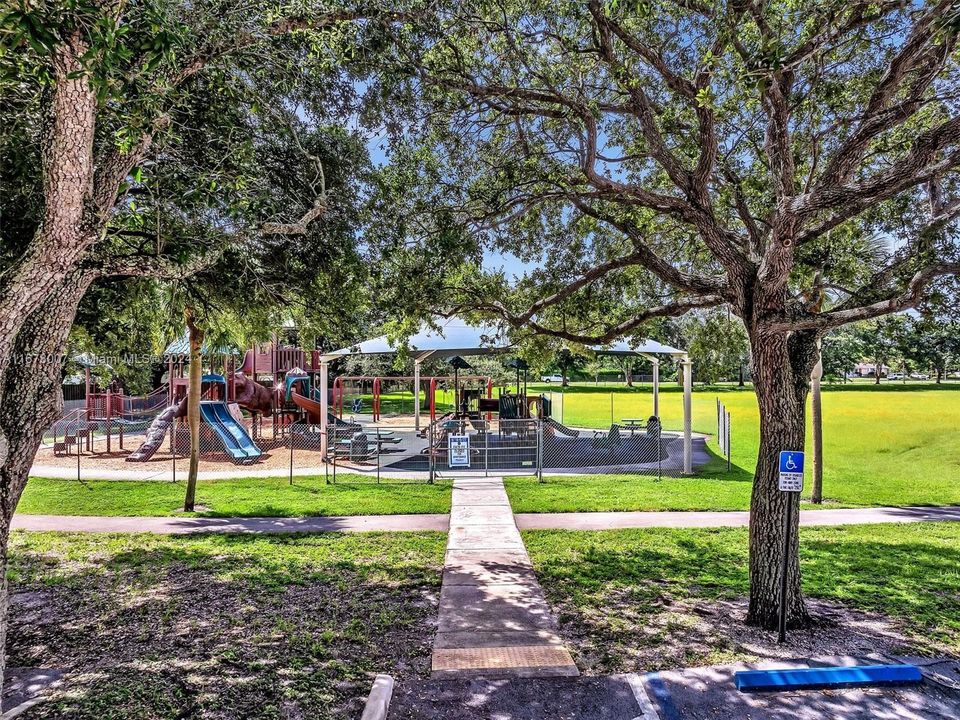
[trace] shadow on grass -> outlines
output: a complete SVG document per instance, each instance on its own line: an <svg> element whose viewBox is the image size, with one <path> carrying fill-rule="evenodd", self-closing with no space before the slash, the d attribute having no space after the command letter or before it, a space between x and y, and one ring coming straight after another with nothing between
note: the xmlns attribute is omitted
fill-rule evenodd
<svg viewBox="0 0 960 720"><path fill-rule="evenodd" d="M353 538L337 536L283 537L213 536L200 538L16 536L11 557L13 582L8 651L12 665L40 664L65 670L64 692L31 711L31 718L195 718L358 717L369 685L369 672L387 670L408 676L428 673L443 536Z"/></svg>
<svg viewBox="0 0 960 720"><path fill-rule="evenodd" d="M728 604L749 593L746 529L670 530L657 529L582 533L537 531L524 534L542 586L554 607L559 607L563 630L583 646L584 654L595 654L609 646L609 655L596 660L598 671L613 672L626 669L624 658L645 658L661 667L710 662L717 653L728 660L743 654L740 644L756 638L729 612L717 612L718 606L743 612L746 605ZM900 642L916 652L960 652L960 575L953 570L960 566L960 530L946 523L911 526L864 526L845 528L802 528L800 539L804 590L816 622L811 638L820 644L837 642L836 654L844 654L842 634L855 631L858 646L891 648ZM887 622L844 622L840 607L893 619ZM693 618L693 622L670 619L678 615Z"/></svg>
<svg viewBox="0 0 960 720"><path fill-rule="evenodd" d="M904 393L935 391L960 391L960 382L955 381L945 382L941 384L920 382L904 384L893 381L883 382L878 385L873 383L823 384L823 390L827 392L843 392L858 391L881 392L906 392Z"/></svg>
<svg viewBox="0 0 960 720"><path fill-rule="evenodd" d="M709 443L705 443L703 447L710 460L701 466L694 468L693 478L706 478L728 482L754 482L754 472L740 466L732 461L729 466L725 457L720 455Z"/></svg>

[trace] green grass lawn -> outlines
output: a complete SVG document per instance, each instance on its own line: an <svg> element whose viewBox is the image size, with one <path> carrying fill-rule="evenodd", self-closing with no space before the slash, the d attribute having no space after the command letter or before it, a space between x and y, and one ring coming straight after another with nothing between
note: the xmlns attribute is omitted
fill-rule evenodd
<svg viewBox="0 0 960 720"><path fill-rule="evenodd" d="M449 483L438 484L346 482L346 476L334 484L326 484L324 477L295 477L293 486L286 478L254 478L223 480L199 480L197 488L197 503L206 508L193 515L213 517L245 517L322 516L421 513L448 513L450 507L451 487ZM166 516L181 513L185 490L184 482L134 481L91 481L81 484L75 480L30 478L17 509L18 514L35 514L137 516Z"/></svg>
<svg viewBox="0 0 960 720"><path fill-rule="evenodd" d="M827 506L913 505L960 504L960 384L857 384L826 386L823 395L824 421L824 495ZM693 430L713 435L716 431L716 397L720 397L731 413L732 472L726 473L725 463L718 458L697 472L699 477L657 480L641 476L547 477L549 487L538 486L527 478L508 479L508 489L516 512L597 510L742 509L749 506L750 488L759 442L759 418L753 390L727 387L696 389L693 399ZM575 385L565 391L561 401L554 392L554 413L559 419L561 404L564 424L583 427L609 427L611 420L611 395L614 420L650 415L650 387L629 388L610 386ZM682 427L682 393L674 386L665 386L661 395L661 413L666 429ZM718 453L713 436L709 448ZM550 385L537 388L550 391Z"/></svg>
<svg viewBox="0 0 960 720"><path fill-rule="evenodd" d="M428 676L445 543L442 533L339 534L325 533L306 536L190 536L49 534L13 532L10 544L11 603L7 647L9 666L57 668L65 673L63 687L23 716L35 720L74 718L157 720L171 718L251 718L259 720L290 718L359 718L375 673L386 671L402 679Z"/></svg>
<svg viewBox="0 0 960 720"><path fill-rule="evenodd" d="M548 599L560 618L562 631L572 645L581 668L594 672L646 671L695 664L709 664L753 657L747 643L773 645L774 635L747 630L742 624L747 590L747 529L664 530L645 529L595 532L527 531L523 536ZM917 651L960 653L960 523L914 524L801 529L801 555L804 592L808 597L889 618L892 629L903 636L893 643ZM838 653L855 654L855 643L890 643L877 630L861 625L856 640L848 637L856 623L820 625L815 631L822 643L836 638ZM807 642L806 633L797 632L793 641Z"/></svg>

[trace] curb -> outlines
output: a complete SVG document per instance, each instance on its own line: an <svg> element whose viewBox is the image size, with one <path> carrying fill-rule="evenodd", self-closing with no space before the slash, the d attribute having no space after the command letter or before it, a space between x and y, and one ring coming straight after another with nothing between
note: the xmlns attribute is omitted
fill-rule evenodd
<svg viewBox="0 0 960 720"><path fill-rule="evenodd" d="M394 685L394 680L392 676L384 674L377 674L369 695L362 715L360 720L386 720L387 715L392 697Z"/></svg>

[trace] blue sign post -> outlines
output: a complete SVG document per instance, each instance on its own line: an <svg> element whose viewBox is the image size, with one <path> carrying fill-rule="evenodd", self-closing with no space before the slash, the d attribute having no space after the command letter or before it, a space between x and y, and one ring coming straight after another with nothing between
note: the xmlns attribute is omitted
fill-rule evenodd
<svg viewBox="0 0 960 720"><path fill-rule="evenodd" d="M779 629L778 642L782 644L786 639L786 625L788 602L788 593L789 585L788 580L790 552L792 545L792 520L794 500L803 491L804 481L804 451L781 451L779 455L779 490L787 494L784 523L784 540L782 556Z"/></svg>

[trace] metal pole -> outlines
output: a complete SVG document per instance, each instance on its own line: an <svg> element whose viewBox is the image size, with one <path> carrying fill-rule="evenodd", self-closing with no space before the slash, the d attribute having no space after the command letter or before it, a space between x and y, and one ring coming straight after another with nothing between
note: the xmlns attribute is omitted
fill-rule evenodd
<svg viewBox="0 0 960 720"><path fill-rule="evenodd" d="M289 485L293 486L293 469L294 447L294 427L295 423L291 423L289 435L290 450L289 457Z"/></svg>
<svg viewBox="0 0 960 720"><path fill-rule="evenodd" d="M731 450L730 446L731 430L731 419L729 411L726 412L725 433L726 434L725 441L725 445L727 460L727 471L731 471Z"/></svg>
<svg viewBox="0 0 960 720"><path fill-rule="evenodd" d="M108 386L105 397L106 403L106 415L107 437L107 442L106 446L107 454L111 453L112 413L112 393Z"/></svg>
<svg viewBox="0 0 960 720"><path fill-rule="evenodd" d="M327 432L328 424L328 374L329 364L327 360L320 359L320 416L321 448L321 455L326 458L328 450L328 436Z"/></svg>
<svg viewBox="0 0 960 720"><path fill-rule="evenodd" d="M174 419L171 428L171 438L172 458L173 482L176 483L176 438L175 440L177 419Z"/></svg>
<svg viewBox="0 0 960 720"><path fill-rule="evenodd" d="M76 428L75 435L77 442L77 475L78 483L82 483L81 476L81 452L82 448L79 436L79 420Z"/></svg>
<svg viewBox="0 0 960 720"><path fill-rule="evenodd" d="M659 396L660 392L659 371L660 364L659 360L652 360L653 378L652 376L653 388L653 415L659 419Z"/></svg>
<svg viewBox="0 0 960 720"><path fill-rule="evenodd" d="M684 356L682 363L683 375L683 411L684 415L683 422L684 444L684 466L683 470L684 474L689 475L693 473L692 456L692 404L691 400L692 390L692 364L688 356Z"/></svg>
<svg viewBox="0 0 960 720"><path fill-rule="evenodd" d="M543 481L543 430L542 419L537 418L537 424L537 474L538 480L541 484Z"/></svg>
<svg viewBox="0 0 960 720"><path fill-rule="evenodd" d="M434 484L435 464L435 456L436 450L434 447L433 437L434 433L434 425L432 422L428 428L428 484Z"/></svg>
<svg viewBox="0 0 960 720"><path fill-rule="evenodd" d="M420 382L421 360L414 360L414 380L413 384L414 396L414 408L415 428L416 432L420 430Z"/></svg>
<svg viewBox="0 0 960 720"><path fill-rule="evenodd" d="M485 477L489 477L489 459L490 429L488 425L488 432L484 436L484 473Z"/></svg>
<svg viewBox="0 0 960 720"><path fill-rule="evenodd" d="M792 544L792 518L794 497L795 493L788 491L784 524L784 541L782 557L780 592L779 626L778 643L783 644L786 640L786 633L788 598L788 575L790 551Z"/></svg>
<svg viewBox="0 0 960 720"><path fill-rule="evenodd" d="M662 433L662 425L658 422L656 429L656 449L658 464L658 480L662 480L662 466L663 456Z"/></svg>
<svg viewBox="0 0 960 720"><path fill-rule="evenodd" d="M377 464L377 484L380 484L381 479L380 476L380 451L381 447L380 442L379 428L376 428L376 442L375 449Z"/></svg>

